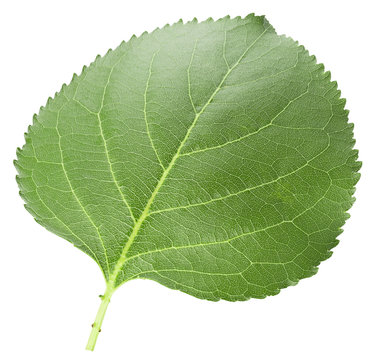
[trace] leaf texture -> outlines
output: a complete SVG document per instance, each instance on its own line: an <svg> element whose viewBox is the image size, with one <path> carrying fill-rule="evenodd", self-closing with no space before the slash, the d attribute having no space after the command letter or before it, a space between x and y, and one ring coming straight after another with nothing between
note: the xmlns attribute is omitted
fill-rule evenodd
<svg viewBox="0 0 369 360"><path fill-rule="evenodd" d="M208 300L243 300L277 294L282 289L316 273L318 264L330 256L353 201L354 186L359 179L357 153L353 148L353 126L349 123L345 103L330 76L303 47L285 36L279 36L265 18L251 15L244 18L224 18L217 21L178 23L132 39L94 62L77 76L40 110L26 136L26 143L17 155L18 183L27 209L43 227L68 240L95 260L103 272L107 282L115 288L127 281L139 278L152 279L166 286Z"/></svg>

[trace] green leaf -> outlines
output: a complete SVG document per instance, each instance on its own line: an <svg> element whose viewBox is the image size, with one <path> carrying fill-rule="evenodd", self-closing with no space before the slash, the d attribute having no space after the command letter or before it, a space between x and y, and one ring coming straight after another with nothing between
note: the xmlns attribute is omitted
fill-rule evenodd
<svg viewBox="0 0 369 360"><path fill-rule="evenodd" d="M265 297L316 273L318 264L330 256L353 201L354 184L359 180L357 154L353 147L353 126L347 122L348 113L344 108L345 103L330 76L303 47L285 36L279 36L265 19L252 14L244 18L224 18L217 21L178 23L132 39L94 62L52 98L34 119L16 163L19 187L27 209L41 225L72 243L93 258L103 271L107 284L107 290L95 322L88 348L92 350L113 290L123 283L136 278L152 279L170 288L177 289L202 299L231 301Z"/></svg>

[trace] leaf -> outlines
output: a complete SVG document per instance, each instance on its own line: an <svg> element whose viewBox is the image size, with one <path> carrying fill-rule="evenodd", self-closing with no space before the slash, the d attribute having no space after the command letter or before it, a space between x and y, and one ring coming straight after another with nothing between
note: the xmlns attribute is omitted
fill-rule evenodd
<svg viewBox="0 0 369 360"><path fill-rule="evenodd" d="M95 260L103 272L108 284L87 348L93 349L111 295L118 286L130 280L139 278L152 279L172 289L177 289L202 299L236 301L275 295L282 289L316 273L318 264L330 256L353 201L354 184L359 180L357 151L353 149L353 126L347 122L348 113L344 108L345 103L330 76L303 47L285 36L278 36L265 18L252 15L243 18L224 18L217 21L178 23L132 39L94 62L52 98L34 119L16 163L19 187L27 209L41 225L72 243Z"/></svg>

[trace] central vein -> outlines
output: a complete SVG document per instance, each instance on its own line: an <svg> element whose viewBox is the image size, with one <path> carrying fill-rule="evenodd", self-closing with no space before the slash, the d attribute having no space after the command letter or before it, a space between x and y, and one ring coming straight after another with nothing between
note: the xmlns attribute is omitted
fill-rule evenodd
<svg viewBox="0 0 369 360"><path fill-rule="evenodd" d="M114 270L108 282L109 289L114 289L116 281L120 271L121 271L126 260L126 256L140 229L143 223L149 214L149 210L166 178L173 167L177 159L180 157L182 149L189 137L199 118L213 100L214 98L221 89L225 81L229 75L240 63L247 53L268 30L269 30L270 26L268 26L253 42L242 54L232 67L229 67L222 79L205 104L200 111L196 113L195 117L185 136L179 146L176 152L168 166L163 172L161 177L156 186L141 215L135 224L133 228L130 236L122 251L122 253L114 268Z"/></svg>
<svg viewBox="0 0 369 360"><path fill-rule="evenodd" d="M123 266L126 259L126 255L136 236L142 224L148 215L151 206L155 198L168 175L173 166L180 155L181 151L187 140L192 130L196 124L200 116L211 102L215 96L220 90L222 85L232 69L231 67L227 72L220 83L211 96L208 101L203 107L200 112L196 113L194 120L188 130L185 136L168 166L164 171L147 204L140 217L137 221L132 230L132 232L127 242L124 247L120 258L116 264L114 270L110 279L111 285L115 286L115 282Z"/></svg>

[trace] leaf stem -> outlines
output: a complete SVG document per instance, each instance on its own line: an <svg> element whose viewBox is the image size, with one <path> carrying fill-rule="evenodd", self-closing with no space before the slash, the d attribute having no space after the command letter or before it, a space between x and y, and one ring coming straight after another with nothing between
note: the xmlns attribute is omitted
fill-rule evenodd
<svg viewBox="0 0 369 360"><path fill-rule="evenodd" d="M86 350L88 350L93 351L99 334L101 331L101 326L104 319L105 314L111 298L114 292L114 287L110 284L108 283L105 294L101 296L101 300L102 300L99 308L94 322L92 325L92 329L86 346Z"/></svg>

